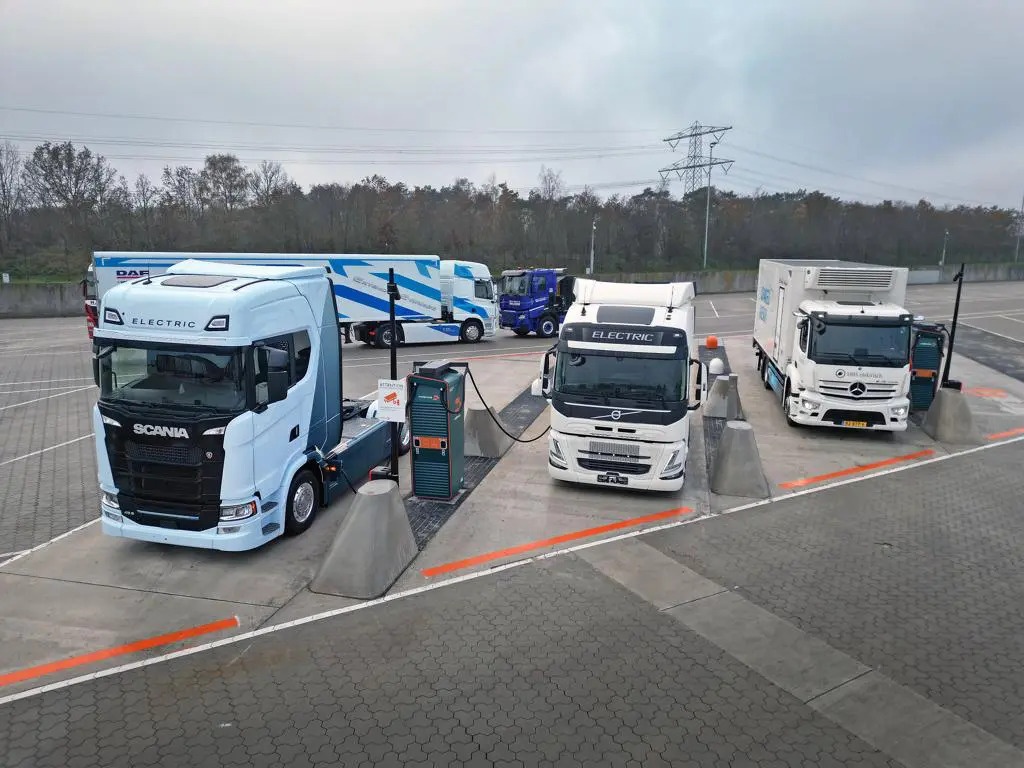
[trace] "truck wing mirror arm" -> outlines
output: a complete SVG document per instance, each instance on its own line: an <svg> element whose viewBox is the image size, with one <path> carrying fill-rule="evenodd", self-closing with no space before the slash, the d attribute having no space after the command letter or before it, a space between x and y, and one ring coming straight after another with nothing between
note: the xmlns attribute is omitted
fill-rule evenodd
<svg viewBox="0 0 1024 768"><path fill-rule="evenodd" d="M704 374L705 364L696 359L689 359L690 365L697 364L696 390L693 403L688 406L688 411L694 411L701 407L704 384Z"/></svg>

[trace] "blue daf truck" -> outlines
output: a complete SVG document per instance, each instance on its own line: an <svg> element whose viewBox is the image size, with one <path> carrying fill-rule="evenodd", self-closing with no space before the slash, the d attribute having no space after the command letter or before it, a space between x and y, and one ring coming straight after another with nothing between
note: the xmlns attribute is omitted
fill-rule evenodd
<svg viewBox="0 0 1024 768"><path fill-rule="evenodd" d="M574 277L564 274L565 268L527 268L502 271L500 280L499 295L500 327L509 329L520 336L525 336L532 332L543 338L555 337L573 300Z"/></svg>

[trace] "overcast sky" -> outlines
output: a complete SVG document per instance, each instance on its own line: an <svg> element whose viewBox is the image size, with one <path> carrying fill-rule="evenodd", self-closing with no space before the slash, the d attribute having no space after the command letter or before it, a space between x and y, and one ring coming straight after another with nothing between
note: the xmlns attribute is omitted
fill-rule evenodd
<svg viewBox="0 0 1024 768"><path fill-rule="evenodd" d="M560 171L569 190L596 184L600 194L637 192L665 166L685 158L685 141L674 154L662 139L696 122L730 127L714 154L736 161L727 175L716 169L713 183L743 192L814 188L846 198L918 200L923 195L939 205L965 202L1019 207L1024 189L1024 73L1020 53L1024 3L1019 0L534 0L396 0L368 3L350 0L0 0L0 132L27 150L44 140L81 142L106 155L130 179L142 171L157 179L164 164L199 164L210 151L233 151L245 161L279 160L299 183L351 182L376 172L393 181L441 186L460 176L482 183L492 175L524 191L535 185L542 164ZM670 191L681 195L684 183L675 180Z"/></svg>

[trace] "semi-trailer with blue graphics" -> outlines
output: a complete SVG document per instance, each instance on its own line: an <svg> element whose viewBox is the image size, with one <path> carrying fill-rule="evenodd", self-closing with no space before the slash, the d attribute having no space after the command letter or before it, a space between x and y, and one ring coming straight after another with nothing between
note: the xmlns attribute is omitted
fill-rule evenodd
<svg viewBox="0 0 1024 768"><path fill-rule="evenodd" d="M332 282L339 322L348 326L355 339L380 347L390 346L392 333L397 334L399 343L477 342L496 334L499 312L492 278L488 267L481 263L457 260L444 260L432 255L139 252L95 252L93 262L98 300L114 285L162 275L172 265L188 259L265 266L312 266L324 268ZM400 296L395 307L395 328L390 325L387 287L389 269L393 269Z"/></svg>

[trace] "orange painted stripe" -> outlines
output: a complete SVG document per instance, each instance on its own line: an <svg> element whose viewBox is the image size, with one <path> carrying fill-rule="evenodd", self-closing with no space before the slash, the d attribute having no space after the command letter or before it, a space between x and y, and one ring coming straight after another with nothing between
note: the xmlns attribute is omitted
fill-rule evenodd
<svg viewBox="0 0 1024 768"><path fill-rule="evenodd" d="M692 509L688 507L681 507L643 516L624 520L609 524L568 533L545 539L519 545L424 569L420 572L426 577L430 577L443 574L533 550L556 545L621 529L692 513Z"/></svg>
<svg viewBox="0 0 1024 768"><path fill-rule="evenodd" d="M826 474L780 483L779 487L785 489L801 488L821 482L840 478L923 458L933 455L934 451L930 449L926 449L914 453L898 456L867 464L847 468Z"/></svg>
<svg viewBox="0 0 1024 768"><path fill-rule="evenodd" d="M105 649L0 675L0 687L47 675L64 670L177 642L223 630L238 627L240 622L236 616L210 623L141 640L115 647Z"/></svg>
<svg viewBox="0 0 1024 768"><path fill-rule="evenodd" d="M1024 426L1006 431L991 434L987 436L987 440L996 440L1013 437L1020 435L1024 435Z"/></svg>

